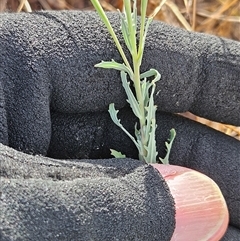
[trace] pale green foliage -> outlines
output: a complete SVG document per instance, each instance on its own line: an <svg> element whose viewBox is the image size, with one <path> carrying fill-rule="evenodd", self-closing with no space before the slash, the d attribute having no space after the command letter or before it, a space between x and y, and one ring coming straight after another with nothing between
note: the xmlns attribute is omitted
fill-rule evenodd
<svg viewBox="0 0 240 241"><path fill-rule="evenodd" d="M122 14L119 10L121 25L121 31L126 45L132 57L133 69L128 61L120 43L107 17L98 0L91 0L100 17L106 26L114 41L124 63L118 63L113 60L111 61L103 61L100 63L95 65L95 67L108 68L119 70L121 75L122 84L127 95L127 101L130 105L134 114L139 119L139 124L135 123L135 138L124 128L117 116L118 110L116 110L113 103L109 105L109 112L113 122L123 130L130 138L138 149L139 155L139 159L147 162L148 163L156 163L157 152L156 149L155 133L157 125L156 124L156 111L157 107L154 103L154 94L156 83L161 77L157 70L153 69L141 74L140 72L140 68L143 56L145 42L148 28L153 19L154 15L146 20L146 13L148 1L144 0L141 1L141 10L140 33L139 45L137 47L137 11L136 0L133 1L133 10L131 4L131 0L123 0L124 6L124 10ZM160 159L165 163L168 163L169 154L175 134L171 130L171 137L170 144L166 143L168 153L164 159ZM111 149L111 154L116 157L125 157L121 153ZM130 87L130 81L132 81L135 91L135 96Z"/></svg>
<svg viewBox="0 0 240 241"><path fill-rule="evenodd" d="M171 129L170 132L170 136L168 140L169 142L170 143L166 142L165 143L167 149L167 153L165 157L165 158L162 159L161 157L160 159L163 164L169 164L169 157L173 142L175 138L176 134L176 133L175 129Z"/></svg>
<svg viewBox="0 0 240 241"><path fill-rule="evenodd" d="M115 157L116 158L126 158L126 156L120 152L116 151L117 150L110 149L111 153L111 155Z"/></svg>

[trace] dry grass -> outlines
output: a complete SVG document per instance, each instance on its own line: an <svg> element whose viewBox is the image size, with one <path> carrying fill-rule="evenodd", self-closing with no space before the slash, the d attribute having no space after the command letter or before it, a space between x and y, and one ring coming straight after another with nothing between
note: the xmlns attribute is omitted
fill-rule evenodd
<svg viewBox="0 0 240 241"><path fill-rule="evenodd" d="M190 31L195 31L207 33L240 41L240 4L239 0L149 0L148 14L151 14L160 4L164 3L160 11L157 15L156 18L172 25L182 27ZM40 9L48 10L52 9L56 10L71 9L77 9L88 10L93 9L89 0L0 0L0 11L11 11L18 12L23 11L30 12L34 10L42 10ZM240 127L231 126L210 121L196 116L188 112L181 114L186 117L202 123L236 138L236 139L240 140ZM100 0L106 11L115 11L117 8L122 10L122 0Z"/></svg>

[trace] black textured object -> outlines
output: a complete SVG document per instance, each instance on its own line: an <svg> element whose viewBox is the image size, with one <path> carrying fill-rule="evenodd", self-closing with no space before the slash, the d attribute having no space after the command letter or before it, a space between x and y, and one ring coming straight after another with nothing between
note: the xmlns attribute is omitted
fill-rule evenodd
<svg viewBox="0 0 240 241"><path fill-rule="evenodd" d="M156 117L158 127L156 131L156 136L157 148L160 157L164 157L165 153L165 142L169 136L169 130L174 127L177 133L171 152L170 159L170 163L191 168L201 172L212 178L219 186L227 202L230 213L230 223L240 229L240 191L239 187L240 181L240 142L233 138L211 128L179 116L162 112L158 112ZM53 129L49 155L56 158L94 158L98 157L105 158L110 158L110 148L120 151L129 157L137 159L138 155L137 151L133 143L125 133L113 123L108 114L109 113L89 113L85 115L78 116L78 115L73 116L56 114L52 116ZM123 125L134 135L134 125L136 120L129 108L120 109L119 116ZM85 123L83 128L81 123Z"/></svg>
<svg viewBox="0 0 240 241"><path fill-rule="evenodd" d="M69 219L54 220L59 226L57 232L64 238L72 232L76 233L80 212L73 217L70 209L64 210L68 190L86 182L79 180L62 182L66 176L74 176L75 168L65 168L55 172L55 162L62 166L65 161L53 160L27 155L13 150L7 146L32 154L40 154L62 159L71 158L90 158L69 165L81 167L84 174L85 162L90 164L89 175L97 163L107 163L116 161L103 159L110 157L109 148L114 148L125 153L130 157L137 158L137 151L133 144L123 132L111 122L107 112L108 104L114 102L120 110L119 116L126 127L133 133L134 118L126 106L126 97L121 84L118 71L98 69L92 66L102 60L114 59L122 62L112 41L95 12L61 11L63 12L42 12L27 14L0 14L0 142L5 145L0 145L1 177L1 202L6 204L0 206L11 215L4 222L17 223L18 229L13 225L11 229L0 229L0 234L19 235L22 231L26 238L37 233L44 236L44 230L52 216L59 218L64 213ZM181 29L171 27L160 22L154 22L150 28L145 51L142 71L155 67L162 75L162 79L157 83L156 102L159 111L182 112L189 110L201 116L225 123L240 125L240 43L234 41L203 34L191 33ZM240 145L237 140L204 126L174 115L157 112L157 148L161 157L165 154L164 144L172 127L176 128L177 134L170 158L170 163L186 166L200 171L208 175L219 185L227 202L230 213L230 223L237 228L229 227L226 237L238 241L240 226L239 194L240 172ZM13 217L11 213L12 206L6 203L4 192L10 196L13 204L24 203L22 212L15 212L18 216ZM146 166L141 163L128 164L124 158L116 167L116 173L129 166L140 165L145 170ZM106 178L99 190L111 188L116 178L112 178L112 170L110 170L110 179ZM22 224L18 220L32 220L25 208L32 207L28 213L38 218L33 220L39 225L35 231L35 224ZM118 16L114 13L108 13L111 21L119 34ZM24 170L31 167L31 162L35 162L32 176ZM172 221L169 228L173 228L172 217L169 213L161 218ZM42 162L49 162L48 170L43 171ZM49 240L58 240L54 232L49 234ZM18 195L13 196L14 185L18 186ZM172 231L168 229L163 235L167 239ZM52 204L53 214L48 209L48 199ZM31 198L33 194L43 198L38 201ZM37 205L42 205L47 208L33 210ZM101 175L102 168L92 179ZM171 197L167 204L172 208ZM76 196L72 197L71 202L76 202ZM54 201L48 196L51 191ZM55 223L50 223L52 228L56 228ZM162 188L163 194L166 195L166 189ZM153 230L152 241L156 238ZM66 228L66 233L62 232L62 227ZM95 230L88 235L96 235ZM65 221L71 219L69 226ZM140 182L145 177L138 177ZM4 216L0 216L0 220L4 220ZM126 197L130 196L128 189ZM56 197L57 193L63 196ZM59 206L64 208L57 210Z"/></svg>
<svg viewBox="0 0 240 241"><path fill-rule="evenodd" d="M107 111L109 103L115 102L117 108L125 107L126 103L126 97L120 80L118 71L96 68L92 67L102 60L109 60L122 61L112 40L96 13L92 12L71 11L26 13L14 14L4 13L0 15L0 44L1 48L0 63L0 91L3 87L4 100L0 99L1 105L5 105L1 112L5 110L8 120L8 141L6 135L6 124L0 125L1 142L6 143L16 149L29 153L37 153L45 155L48 149L51 135L51 127L50 110L63 113L78 113L98 111ZM204 34L192 33L178 28L174 28L157 21L151 25L146 42L142 71L156 68L162 74L162 79L157 84L155 100L159 110L176 113L177 112L191 111L200 116L231 124L240 125L239 107L240 103L240 84L239 80L240 72L240 42L233 41ZM115 13L108 13L109 17L119 36L119 16ZM2 119L5 113L0 113ZM7 122L3 118L3 123Z"/></svg>
<svg viewBox="0 0 240 241"><path fill-rule="evenodd" d="M66 240L77 240L81 241L92 240L137 240L147 241L160 240L167 241L171 238L175 225L175 212L173 199L164 180L154 168L139 161L130 159L74 160L69 161L48 159L44 157L27 155L0 144L0 154L1 164L0 168L1 188L0 205L1 209L0 216L0 241L16 240L35 241L49 240L53 241Z"/></svg>
<svg viewBox="0 0 240 241"><path fill-rule="evenodd" d="M240 237L240 230L231 226L230 225L227 231L224 236L220 241L238 241Z"/></svg>

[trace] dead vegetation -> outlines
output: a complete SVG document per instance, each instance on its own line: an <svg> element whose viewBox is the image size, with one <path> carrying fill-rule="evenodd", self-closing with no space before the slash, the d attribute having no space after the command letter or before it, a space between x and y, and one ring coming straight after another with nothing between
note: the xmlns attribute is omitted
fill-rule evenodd
<svg viewBox="0 0 240 241"><path fill-rule="evenodd" d="M240 41L240 4L239 0L149 0L148 14L150 14L160 5L162 5L161 11L157 14L156 18L167 23L184 28L190 31L194 31L208 33L223 37L229 38L235 40ZM25 11L29 12L37 10L61 10L65 9L68 10L75 9L88 10L93 9L90 0L0 0L0 12L6 11L15 12ZM202 123L236 138L236 139L240 140L240 127L231 126L210 121L196 116L190 113L182 113L186 117ZM114 11L117 9L122 9L122 0L100 0L106 11Z"/></svg>

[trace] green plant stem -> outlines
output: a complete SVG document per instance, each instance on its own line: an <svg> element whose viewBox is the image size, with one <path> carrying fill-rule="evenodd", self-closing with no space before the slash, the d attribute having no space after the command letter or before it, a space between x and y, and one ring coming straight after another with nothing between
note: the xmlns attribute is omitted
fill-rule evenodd
<svg viewBox="0 0 240 241"><path fill-rule="evenodd" d="M141 118L139 118L140 129L141 137L142 142L141 140L142 149L143 153L139 154L139 159L146 161L144 157L148 156L147 155L147 152L144 146L147 144L146 141L145 132L144 134L145 118L145 112L144 101L142 92L141 88L140 75L140 66L138 61L135 61L133 58L134 72L134 86L139 106L140 114Z"/></svg>
<svg viewBox="0 0 240 241"><path fill-rule="evenodd" d="M131 41L130 39L132 49L131 50L131 54L132 56L136 56L137 54L136 37L136 26L133 25L136 25L137 24L133 22L132 15L134 12L132 14L131 6L131 0L124 0L124 7L128 24L128 26L134 26L135 27L130 27L128 28L130 37Z"/></svg>
<svg viewBox="0 0 240 241"><path fill-rule="evenodd" d="M105 60L94 66L104 68L112 68L120 71L122 83L127 95L127 100L139 122L135 126L135 138L124 128L117 116L118 110L116 110L112 102L109 106L109 112L113 122L123 130L135 144L139 152L139 159L148 163L156 163L156 158L157 156L155 134L157 126L156 123L156 105L154 105L154 98L155 84L161 77L158 71L154 69L149 70L144 73L140 74L140 68L143 56L144 49L147 31L150 24L151 23L156 12L146 22L146 16L148 0L141 0L141 12L139 44L137 46L137 11L136 0L133 0L133 9L132 11L131 0L123 0L124 6L124 14L120 13L121 25L121 29L125 43L131 55L133 68L130 66L122 47L109 21L98 0L91 0L100 17L106 26L115 43L118 50L125 64L116 63L114 60L105 62ZM168 144L166 141L167 154L165 158L160 160L164 163L168 163L169 155L173 140L175 137L175 132L172 131ZM111 152L116 157L124 157L124 155L112 149ZM128 81L127 76L132 80L135 91L135 95L133 92ZM148 79L153 77L152 82Z"/></svg>
<svg viewBox="0 0 240 241"><path fill-rule="evenodd" d="M115 43L118 50L125 64L129 69L130 70L132 70L131 66L128 61L125 54L117 37L111 25L109 20L106 15L99 1L93 0L91 0L92 3L94 7L97 11L101 18L103 22L106 26Z"/></svg>
<svg viewBox="0 0 240 241"><path fill-rule="evenodd" d="M140 32L140 36L138 50L138 58L140 62L140 66L141 64L142 59L143 53L142 55L144 46L143 41L145 30L146 11L148 3L148 0L144 1L141 1L141 19Z"/></svg>

